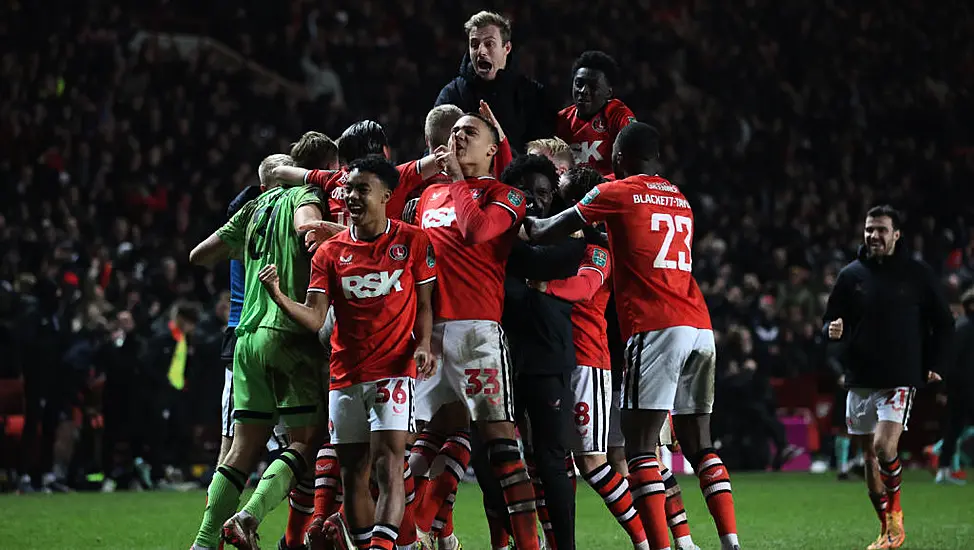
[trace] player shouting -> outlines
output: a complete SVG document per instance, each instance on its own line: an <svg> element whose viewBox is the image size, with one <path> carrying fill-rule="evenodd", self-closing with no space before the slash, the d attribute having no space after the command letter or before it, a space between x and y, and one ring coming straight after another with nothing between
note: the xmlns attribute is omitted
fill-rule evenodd
<svg viewBox="0 0 974 550"><path fill-rule="evenodd" d="M710 417L714 396L715 346L708 309L693 276L691 258L693 215L688 201L676 186L655 174L658 169L658 134L651 126L636 122L624 127L613 145L612 162L617 181L597 185L574 207L546 220L527 219L524 227L531 238L540 241L566 236L592 223L605 222L609 236L614 285L617 292L621 328L628 341L622 423L629 465L631 490L653 550L670 549L665 510L665 490L655 450L661 429L669 411L699 480L725 550L739 549L730 479L710 440Z"/></svg>
<svg viewBox="0 0 974 550"><path fill-rule="evenodd" d="M394 166L381 157L371 156L350 163L345 188L351 226L322 245L312 259L311 281L304 305L296 302L279 289L276 267L270 264L260 273L260 280L272 298L291 319L315 334L327 315L329 305L334 304L335 327L331 337L330 434L340 462L346 514L353 543L359 548L394 550L405 502L402 468L408 433L414 429L413 391L416 374L430 375L436 365L429 350L432 326L432 293L436 274L433 248L424 232L414 227L386 217L386 207L400 179ZM370 476L374 467L379 491L377 504L370 495Z"/></svg>
<svg viewBox="0 0 974 550"><path fill-rule="evenodd" d="M315 190L307 186L286 188L274 181L264 193L246 204L222 227L197 246L190 254L190 262L207 266L233 256L243 257L246 275L244 305L236 332L238 339L234 352L233 395L235 431L230 450L215 474L208 490L207 504L194 548L216 548L218 527L223 524L223 539L240 548L257 548L257 528L262 519L284 499L304 473L323 437L321 428L324 418L320 378L321 348L316 337L309 337L302 328L280 312L257 281L259 272L267 265L276 264L279 268L282 291L295 299L302 299L307 290L309 267L300 227L322 219L323 204ZM235 515L241 492L279 415L287 426L291 443L268 467L247 505Z"/></svg>
<svg viewBox="0 0 974 550"><path fill-rule="evenodd" d="M487 447L492 471L504 488L505 503L511 516L516 545L523 550L537 549L536 516L532 488L515 440L512 395L513 383L507 343L499 323L503 306L505 266L526 208L523 193L489 176L500 138L494 125L480 114L467 114L454 125L448 151L437 153L437 161L452 182L428 187L420 198L416 216L436 251L440 281L434 303L433 350L443 361L438 373L417 385L417 419L431 422L443 441L445 433L465 431L471 417ZM453 489L470 459L469 448L460 443L443 476L449 476ZM417 526L425 529L430 512L437 513L440 503L435 500L417 507ZM415 476L425 473L431 460L414 453L412 464ZM449 495L448 488L434 495L441 500ZM434 498L433 491L428 491L423 500Z"/></svg>

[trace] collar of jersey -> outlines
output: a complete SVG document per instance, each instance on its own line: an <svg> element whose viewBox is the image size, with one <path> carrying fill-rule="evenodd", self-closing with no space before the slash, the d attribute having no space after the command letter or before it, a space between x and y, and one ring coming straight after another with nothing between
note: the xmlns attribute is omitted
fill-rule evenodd
<svg viewBox="0 0 974 550"><path fill-rule="evenodd" d="M354 226L349 226L349 233L353 241L358 242L359 240L355 234L355 230ZM388 234L391 229L391 219L387 219L387 225L385 230L382 234Z"/></svg>

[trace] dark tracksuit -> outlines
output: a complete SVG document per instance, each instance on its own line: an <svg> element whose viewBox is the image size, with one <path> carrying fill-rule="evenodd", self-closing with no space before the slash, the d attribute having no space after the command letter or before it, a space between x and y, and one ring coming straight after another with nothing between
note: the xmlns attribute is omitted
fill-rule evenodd
<svg viewBox="0 0 974 550"><path fill-rule="evenodd" d="M842 365L847 387L881 390L905 386L915 388L925 386L927 370L940 372L952 337L953 320L939 282L929 266L910 257L907 251L899 246L891 256L870 257L865 246L861 246L856 259L841 270L828 300L823 329L827 337L829 322L843 318L844 329L840 341L830 341L829 353Z"/></svg>
<svg viewBox="0 0 974 550"><path fill-rule="evenodd" d="M530 445L537 472L543 486L555 539L559 548L570 550L574 544L574 492L566 467L571 408L570 376L575 364L571 319L572 304L537 291L527 286L525 280L547 281L566 278L575 274L585 250L585 240L569 239L561 243L545 246L528 245L520 241L516 243L509 258L505 283L505 303L502 324L512 352L515 375L515 421L523 428L525 419L529 420L531 429ZM484 493L485 507L502 518L506 512L501 488L492 474L484 452L475 452L473 464Z"/></svg>

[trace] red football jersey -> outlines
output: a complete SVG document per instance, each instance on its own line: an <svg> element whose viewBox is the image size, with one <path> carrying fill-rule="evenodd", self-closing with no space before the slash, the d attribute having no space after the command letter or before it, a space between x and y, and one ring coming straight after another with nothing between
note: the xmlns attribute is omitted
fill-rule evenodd
<svg viewBox="0 0 974 550"><path fill-rule="evenodd" d="M434 293L434 318L449 320L483 320L500 322L503 306L506 264L526 208L524 196L520 191L491 177L486 176L466 180L470 191L481 209L493 204L510 212L512 222L511 229L499 237L480 244L466 244L456 220L455 205L449 191L449 184L432 185L424 191L417 206L416 220L430 238L437 258L440 283Z"/></svg>
<svg viewBox="0 0 974 550"><path fill-rule="evenodd" d="M692 274L691 250L694 224L690 204L676 186L658 176L637 175L621 180L601 184L590 191L574 208L586 223L605 222L609 238L618 313L623 337L628 338L635 334L677 326L688 326L703 329L711 329L709 312L701 292Z"/></svg>
<svg viewBox="0 0 974 550"><path fill-rule="evenodd" d="M556 135L570 145L577 166L591 166L605 176L613 172L611 157L613 144L620 130L636 120L633 113L623 102L617 99L610 99L604 108L592 118L587 120L580 117L574 104L567 107L559 112L556 128Z"/></svg>
<svg viewBox="0 0 974 550"><path fill-rule="evenodd" d="M311 170L305 174L305 183L322 188L327 197L329 221L343 225L349 225L350 221L345 201L345 192L344 185L348 177L347 169L343 168L337 171L325 170ZM399 173L399 182L392 194L386 208L387 217L394 219L401 218L409 194L423 186L424 182L421 173L421 159L396 166Z"/></svg>
<svg viewBox="0 0 974 550"><path fill-rule="evenodd" d="M429 284L437 278L434 251L427 236L420 229L390 218L385 233L371 242L356 239L351 228L336 235L317 250L312 260L311 279L308 292L326 292L334 308L335 326L331 339L332 352L330 361L331 389L339 389L355 384L402 376L416 377L416 369L413 357L415 343L412 333L416 316L417 300L416 285Z"/></svg>
<svg viewBox="0 0 974 550"><path fill-rule="evenodd" d="M605 318L606 309L611 293L611 266L608 250L595 245L589 245L578 270L593 270L601 276L602 284L591 299L574 304L571 316L573 328L573 341L576 352L576 364L580 366L588 366L607 370L611 370L607 334L607 322Z"/></svg>

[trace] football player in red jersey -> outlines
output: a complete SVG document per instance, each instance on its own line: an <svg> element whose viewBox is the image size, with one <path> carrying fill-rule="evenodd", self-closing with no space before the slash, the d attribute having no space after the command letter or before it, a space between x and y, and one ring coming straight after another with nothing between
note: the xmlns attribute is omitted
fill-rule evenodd
<svg viewBox="0 0 974 550"><path fill-rule="evenodd" d="M658 133L649 125L634 122L621 131L613 146L612 161L617 180L596 186L575 207L544 220L527 218L524 230L533 239L541 242L571 234L588 224L606 222L623 336L628 338L627 355L628 365L624 387L622 425L629 461L630 485L653 550L670 549L665 510L665 491L655 448L668 412L673 411L675 429L690 460L716 524L724 550L739 549L730 478L710 439L710 418L714 395L715 347L708 308L692 274L691 252L694 215L687 200L676 186L656 175L660 167L658 160Z"/></svg>
<svg viewBox="0 0 974 550"><path fill-rule="evenodd" d="M351 162L346 187L351 226L319 247L312 261L312 271L306 304L298 304L278 291L275 265L265 267L259 278L274 300L291 318L315 333L323 323L330 304L334 304L336 322L332 338L329 428L332 443L338 452L351 540L359 548L394 550L400 521L405 507L402 467L407 434L414 429L413 390L416 374L429 375L436 368L429 344L432 330L432 283L436 279L434 250L427 236L418 228L386 218L385 209L399 179L396 169L380 156L370 156ZM369 492L369 480L374 467L380 492L377 506Z"/></svg>
<svg viewBox="0 0 974 550"><path fill-rule="evenodd" d="M417 217L436 251L441 284L434 297L433 348L443 362L437 374L417 385L417 419L431 422L429 426L442 442L444 433L457 432L457 451L441 476L449 476L451 482L435 492L431 484L417 509L416 522L424 540L435 514L463 474L470 459L468 437L463 434L472 418L486 445L495 477L502 482L518 549L537 549L536 518L532 488L516 443L513 424L512 381L509 352L500 324L506 263L525 212L524 194L492 178L491 166L500 142L496 127L480 114L468 114L456 121L447 151L437 152L437 161L452 183L433 185L424 190L417 208ZM432 457L414 454L411 464L415 476L428 471Z"/></svg>
<svg viewBox="0 0 974 550"><path fill-rule="evenodd" d="M621 101L613 97L612 85L617 79L619 72L618 66L612 57L602 51L585 51L575 62L572 69L573 79L572 94L575 103L559 112L555 134L571 146L577 166L593 166L605 177L613 173L611 157L613 143L621 129L635 121L632 111Z"/></svg>

